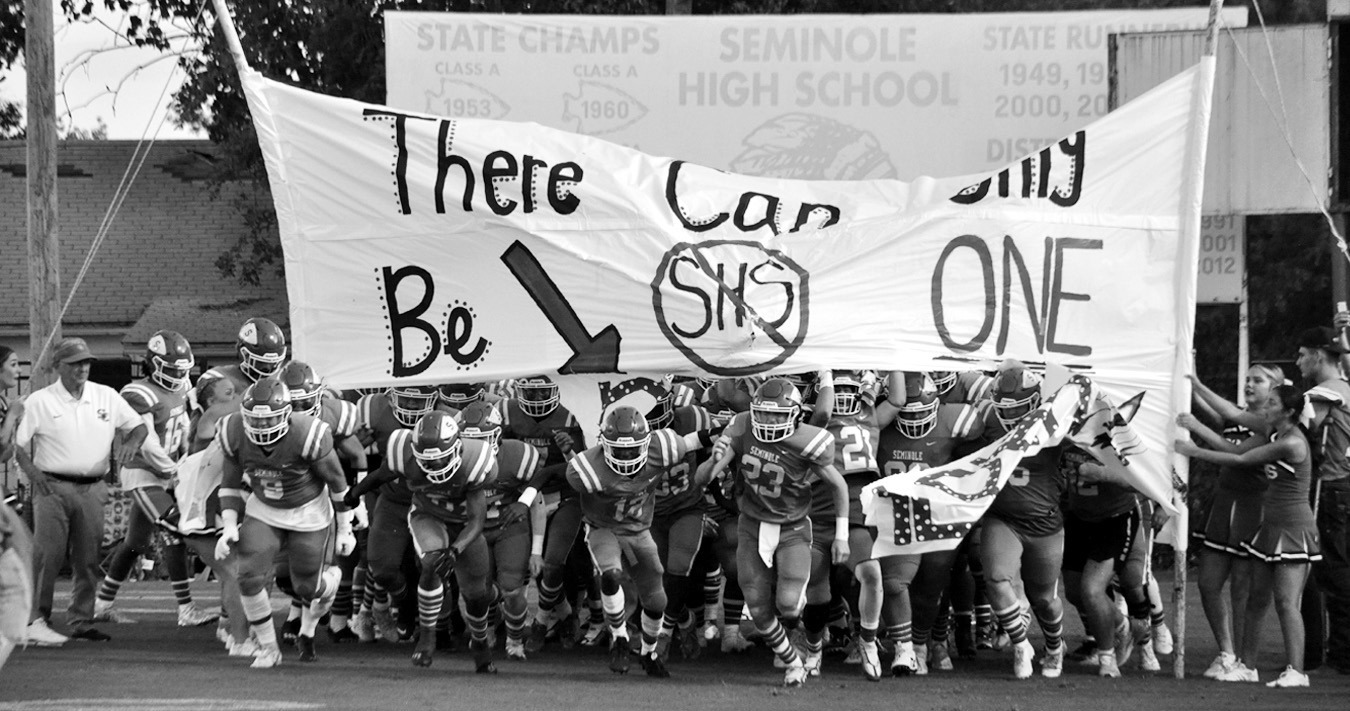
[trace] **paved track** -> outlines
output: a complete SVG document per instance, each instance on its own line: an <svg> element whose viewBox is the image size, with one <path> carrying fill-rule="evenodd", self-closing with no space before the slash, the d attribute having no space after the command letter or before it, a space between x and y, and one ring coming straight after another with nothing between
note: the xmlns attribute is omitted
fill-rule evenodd
<svg viewBox="0 0 1350 711"><path fill-rule="evenodd" d="M779 688L781 672L771 667L771 655L761 648L736 657L710 652L694 662L673 661L670 680L647 679L637 667L624 678L609 673L600 650L551 648L524 663L498 660L498 676L476 676L465 653L440 654L430 670L411 667L409 645L332 645L320 631L319 662L301 665L291 652L280 669L261 671L247 669L248 660L227 658L210 628L177 629L167 582L129 584L119 597L119 609L140 619L140 624L102 626L114 639L107 643L69 643L65 648L18 650L0 673L0 709L125 709L214 711L419 708L527 711L531 709L688 709L848 711L878 709L953 711L963 709L1108 711L1306 709L1350 710L1350 676L1315 671L1310 689L1274 690L1255 685L1220 684L1198 677L1215 652L1196 599L1191 606L1189 679L1177 681L1168 674L1144 674L1132 665L1122 680L1097 679L1095 670L1070 664L1063 679L1012 680L1009 653L982 652L978 660L957 663L957 671L870 684L837 658L827 658L824 676L793 692ZM1278 623L1272 618L1267 624L1262 679L1270 679L1280 657ZM212 585L193 585L199 604L214 605ZM1075 618L1068 622L1072 641L1079 632Z"/></svg>

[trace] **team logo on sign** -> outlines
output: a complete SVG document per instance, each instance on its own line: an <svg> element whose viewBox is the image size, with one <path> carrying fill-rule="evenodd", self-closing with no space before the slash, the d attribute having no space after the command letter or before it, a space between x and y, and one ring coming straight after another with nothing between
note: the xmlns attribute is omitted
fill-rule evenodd
<svg viewBox="0 0 1350 711"><path fill-rule="evenodd" d="M805 340L809 322L809 280L807 271L781 252L750 241L714 240L695 244L681 243L665 253L652 285L654 310L659 326L671 344L702 369L720 376L742 376L763 372L787 360Z"/></svg>

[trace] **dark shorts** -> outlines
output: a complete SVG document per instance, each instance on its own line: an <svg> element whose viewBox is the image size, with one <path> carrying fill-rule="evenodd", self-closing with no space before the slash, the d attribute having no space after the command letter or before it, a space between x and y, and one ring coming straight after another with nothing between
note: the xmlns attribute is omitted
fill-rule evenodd
<svg viewBox="0 0 1350 711"><path fill-rule="evenodd" d="M1117 566L1123 565L1127 559L1136 539L1139 534L1142 520L1140 511L1137 507L1123 514L1099 521L1085 521L1078 518L1071 512L1065 512L1065 520L1063 570L1082 572L1088 561L1114 561Z"/></svg>

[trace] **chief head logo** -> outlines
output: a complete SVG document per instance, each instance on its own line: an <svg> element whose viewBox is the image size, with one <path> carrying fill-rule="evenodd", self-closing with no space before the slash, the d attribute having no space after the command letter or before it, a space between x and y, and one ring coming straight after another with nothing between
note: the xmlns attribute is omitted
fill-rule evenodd
<svg viewBox="0 0 1350 711"><path fill-rule="evenodd" d="M652 284L654 312L661 330L670 343L704 371L721 376L744 376L767 371L790 358L804 341L808 331L810 303L809 273L784 253L751 241L711 240L701 243L680 243L665 253Z"/></svg>

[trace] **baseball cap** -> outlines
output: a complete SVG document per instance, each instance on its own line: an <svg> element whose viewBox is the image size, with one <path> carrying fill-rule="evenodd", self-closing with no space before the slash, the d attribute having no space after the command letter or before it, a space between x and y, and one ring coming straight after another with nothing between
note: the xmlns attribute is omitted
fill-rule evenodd
<svg viewBox="0 0 1350 711"><path fill-rule="evenodd" d="M97 360L90 350L84 339L76 337L62 339L53 350L52 363L72 364L90 360Z"/></svg>
<svg viewBox="0 0 1350 711"><path fill-rule="evenodd" d="M1297 345L1301 348L1320 349L1339 355L1349 352L1341 342L1335 330L1325 326L1321 326L1307 329L1300 334Z"/></svg>

